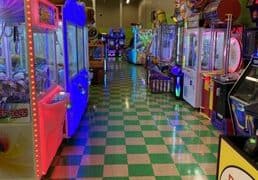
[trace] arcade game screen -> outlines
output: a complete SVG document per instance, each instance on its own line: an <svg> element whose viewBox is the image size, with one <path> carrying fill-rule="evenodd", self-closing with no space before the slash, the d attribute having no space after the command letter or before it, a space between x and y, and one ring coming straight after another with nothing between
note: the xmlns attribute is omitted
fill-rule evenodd
<svg viewBox="0 0 258 180"><path fill-rule="evenodd" d="M258 67L254 65L251 65L246 71L243 75L243 78L240 79L240 81L234 90L233 89L232 95L241 100L249 104L256 102L258 102Z"/></svg>
<svg viewBox="0 0 258 180"><path fill-rule="evenodd" d="M73 37L76 37L76 28L75 26L68 23L67 28L67 39L69 62L69 76L72 77L76 74L77 74L77 53L76 49L77 45L76 42L76 38Z"/></svg>
<svg viewBox="0 0 258 180"><path fill-rule="evenodd" d="M55 51L54 42L55 40L54 33L34 33L34 46L35 58L36 78L37 83L36 85L37 93L39 94L46 91L47 90L53 85L56 83L56 76L55 72L56 72Z"/></svg>

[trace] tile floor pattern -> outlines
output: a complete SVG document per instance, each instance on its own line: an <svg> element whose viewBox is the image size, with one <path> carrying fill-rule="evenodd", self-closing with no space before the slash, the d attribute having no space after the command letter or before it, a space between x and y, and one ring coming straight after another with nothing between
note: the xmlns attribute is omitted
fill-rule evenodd
<svg viewBox="0 0 258 180"><path fill-rule="evenodd" d="M152 94L146 89L145 82L145 69L141 66L136 66L125 63L119 63L113 65L113 70L108 73L106 82L102 85L92 86L90 93L90 107L81 123L78 131L72 139L63 144L53 162L46 179L82 179L99 180L97 179L114 180L150 180L154 179L161 180L167 180L188 179L190 180L215 179L218 145L218 140L219 132L214 129L209 120L203 118L187 104L182 101L175 100L171 94Z"/></svg>

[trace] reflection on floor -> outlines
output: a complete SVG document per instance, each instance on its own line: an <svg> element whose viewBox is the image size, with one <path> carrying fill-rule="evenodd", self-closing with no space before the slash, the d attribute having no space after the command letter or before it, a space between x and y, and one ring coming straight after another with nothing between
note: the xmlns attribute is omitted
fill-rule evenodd
<svg viewBox="0 0 258 180"><path fill-rule="evenodd" d="M141 66L137 66L119 62L115 62L113 70L109 71L104 85L100 85L91 87L90 107L76 134L70 141L65 143L56 156L46 178L53 179L131 179L143 180L162 179L166 180L187 179L192 180L215 179L219 133L214 129L209 120L203 118L187 104L181 101L177 101L169 94L152 94L146 89L145 80L145 69Z"/></svg>

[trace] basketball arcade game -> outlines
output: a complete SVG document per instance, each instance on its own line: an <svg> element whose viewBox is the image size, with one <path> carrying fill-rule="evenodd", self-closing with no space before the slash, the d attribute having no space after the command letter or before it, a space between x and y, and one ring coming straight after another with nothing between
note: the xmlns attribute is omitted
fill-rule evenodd
<svg viewBox="0 0 258 180"><path fill-rule="evenodd" d="M70 93L70 105L67 112L67 119L65 124L66 128L66 136L71 137L75 132L79 125L81 119L84 113L87 108L89 96L89 68L88 45L88 30L86 26L86 13L84 5L83 5L75 0L67 0L64 5L63 10L63 33L64 55L65 63L64 67L65 81L65 87L66 91Z"/></svg>
<svg viewBox="0 0 258 180"><path fill-rule="evenodd" d="M2 24L1 31L3 35L0 39L5 39L1 42L0 55L5 62L1 64L5 70L1 72L1 96L0 137L0 159L1 163L0 168L0 177L8 179L20 178L31 179L39 178L46 174L52 160L63 138L63 128L68 100L68 95L64 92L62 87L57 84L57 76L55 52L55 38L54 34L57 29L58 17L57 8L46 0L27 1L8 0L0 3L0 20Z"/></svg>

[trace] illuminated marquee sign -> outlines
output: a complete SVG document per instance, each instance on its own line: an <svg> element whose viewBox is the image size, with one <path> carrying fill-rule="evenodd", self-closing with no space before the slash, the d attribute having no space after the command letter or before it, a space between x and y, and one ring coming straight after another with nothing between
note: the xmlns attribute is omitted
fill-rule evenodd
<svg viewBox="0 0 258 180"><path fill-rule="evenodd" d="M41 2L39 2L39 22L45 24L51 25L55 25L55 23L56 13L54 8L47 5Z"/></svg>
<svg viewBox="0 0 258 180"><path fill-rule="evenodd" d="M49 2L50 1L44 0L34 0L29 3L31 3L32 17L32 26L41 29L50 29L54 30L57 29L58 25L58 8L54 5Z"/></svg>

